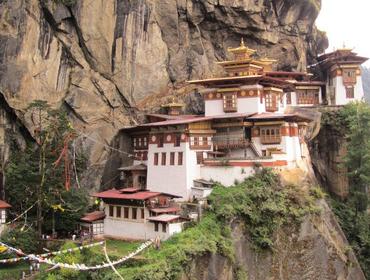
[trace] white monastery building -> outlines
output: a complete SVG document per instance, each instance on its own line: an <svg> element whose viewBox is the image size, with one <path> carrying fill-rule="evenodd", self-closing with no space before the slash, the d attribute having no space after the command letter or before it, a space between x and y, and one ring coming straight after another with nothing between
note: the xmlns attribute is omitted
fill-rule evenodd
<svg viewBox="0 0 370 280"><path fill-rule="evenodd" d="M108 236L131 239L145 239L157 237L164 239L181 230L183 220L179 214L180 210L174 201L190 201L206 197L211 191L212 182L219 182L227 186L233 185L236 180L241 181L253 174L256 167L268 167L280 169L295 168L303 160L307 127L312 120L306 116L291 112L290 107L339 106L363 98L360 66L366 59L346 49L338 50L318 57L318 63L310 67L324 73L324 80L317 80L311 73L272 71L275 60L255 58L256 51L249 48L242 41L240 47L229 49L233 56L233 60L218 62L224 69L225 76L189 81L189 83L197 86L204 99L205 107L205 115L181 115L182 104L172 102L163 106L167 109L168 114L147 114L148 122L134 127L121 129L123 133L131 138L132 150L134 160L132 165L118 168L122 175L122 189L112 189L94 195L103 200L105 209L104 234Z"/></svg>

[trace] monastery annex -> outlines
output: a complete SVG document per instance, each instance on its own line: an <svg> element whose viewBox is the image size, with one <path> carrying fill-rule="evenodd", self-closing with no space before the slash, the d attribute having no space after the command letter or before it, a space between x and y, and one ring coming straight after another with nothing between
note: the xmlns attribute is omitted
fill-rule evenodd
<svg viewBox="0 0 370 280"><path fill-rule="evenodd" d="M235 181L240 181L253 174L256 167L268 167L280 169L296 168L303 159L306 142L305 138L308 125L312 120L306 116L298 113L290 113L289 107L341 106L355 100L362 100L364 95L362 86L360 65L367 60L348 49L342 49L317 57L317 64L309 66L311 71L323 73L323 77L316 77L311 74L300 72L273 71L275 60L264 58L256 58L256 51L247 47L242 40L240 47L228 49L233 56L233 60L218 62L224 70L225 75L187 82L198 88L204 99L205 107L205 115L183 115L181 111L184 104L173 102L163 105L167 110L167 114L147 114L147 122L134 127L124 128L122 131L131 138L132 149L130 152L135 155L132 166L121 166L121 189L108 190L93 195L104 202L104 212L100 216L104 234L113 237L143 239L158 237L165 239L177 232L181 231L182 219L178 202L200 200L211 194L213 182L219 182L226 186L233 185Z"/></svg>

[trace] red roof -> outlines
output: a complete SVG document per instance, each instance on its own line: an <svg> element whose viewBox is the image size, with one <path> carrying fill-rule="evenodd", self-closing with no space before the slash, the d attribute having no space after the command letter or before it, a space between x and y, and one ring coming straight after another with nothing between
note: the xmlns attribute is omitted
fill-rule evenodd
<svg viewBox="0 0 370 280"><path fill-rule="evenodd" d="M255 114L247 119L254 120L258 120L277 119L285 119L290 118L302 120L308 120L312 121L312 120L306 117L296 114L292 114L274 113L258 113L260 114Z"/></svg>
<svg viewBox="0 0 370 280"><path fill-rule="evenodd" d="M147 199L161 195L174 198L180 198L180 196L164 193L157 192L153 192L146 190L141 190L134 192L129 192L131 193L124 192L128 189L134 190L134 188L128 188L124 189L119 189L121 190L113 189L94 194L93 195L94 197L103 198L119 199L126 200L147 200Z"/></svg>
<svg viewBox="0 0 370 280"><path fill-rule="evenodd" d="M11 207L11 205L2 200L0 200L0 209L9 208Z"/></svg>
<svg viewBox="0 0 370 280"><path fill-rule="evenodd" d="M149 210L153 212L156 213L171 213L180 211L181 210L177 207L168 207L164 208L153 208Z"/></svg>
<svg viewBox="0 0 370 280"><path fill-rule="evenodd" d="M126 193L122 192L122 188L121 190L112 189L110 190L104 191L93 195L94 197L103 198L121 199L128 200L145 200L159 195L162 194L158 192L144 191L137 192L131 193Z"/></svg>
<svg viewBox="0 0 370 280"><path fill-rule="evenodd" d="M104 219L105 218L105 214L104 211L96 211L89 213L85 214L85 216L80 220L87 222L92 222Z"/></svg>

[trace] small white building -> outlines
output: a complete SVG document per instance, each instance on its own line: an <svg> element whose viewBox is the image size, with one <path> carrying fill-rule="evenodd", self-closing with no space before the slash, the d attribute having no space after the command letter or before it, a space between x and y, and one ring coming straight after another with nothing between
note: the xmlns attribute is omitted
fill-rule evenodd
<svg viewBox="0 0 370 280"><path fill-rule="evenodd" d="M367 58L359 56L350 49L338 49L336 51L318 56L318 64L313 67L319 68L324 74L326 86L324 88L326 92L326 104L335 106L348 104L349 102L357 100L363 100L364 94L362 82L361 70L360 66L369 59Z"/></svg>
<svg viewBox="0 0 370 280"><path fill-rule="evenodd" d="M141 240L154 239L158 237L162 240L165 240L175 233L181 232L184 220L179 216L180 208L173 202L173 198L178 198L178 196L164 193L156 192L134 188L125 188L121 189L113 189L94 194L94 197L102 199L104 206L104 211L105 215L104 222L104 236L114 238L132 240Z"/></svg>
<svg viewBox="0 0 370 280"><path fill-rule="evenodd" d="M104 233L104 224L105 212L103 211L96 211L89 213L85 214L85 216L80 219L80 227L81 231L85 231L86 232L91 236L96 236L103 235Z"/></svg>
<svg viewBox="0 0 370 280"><path fill-rule="evenodd" d="M2 200L0 200L0 235L4 229L5 229L7 216L7 209L11 207L12 206Z"/></svg>

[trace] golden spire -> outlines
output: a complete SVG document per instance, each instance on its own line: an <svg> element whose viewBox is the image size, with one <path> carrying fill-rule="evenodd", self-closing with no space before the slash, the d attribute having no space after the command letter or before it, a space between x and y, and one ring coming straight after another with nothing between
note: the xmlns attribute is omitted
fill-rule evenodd
<svg viewBox="0 0 370 280"><path fill-rule="evenodd" d="M248 59L251 57L249 56L253 54L257 51L256 50L248 48L245 44L243 38L241 38L240 46L236 48L228 48L228 51L234 54L234 56L236 60L241 60Z"/></svg>

